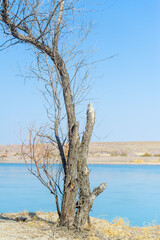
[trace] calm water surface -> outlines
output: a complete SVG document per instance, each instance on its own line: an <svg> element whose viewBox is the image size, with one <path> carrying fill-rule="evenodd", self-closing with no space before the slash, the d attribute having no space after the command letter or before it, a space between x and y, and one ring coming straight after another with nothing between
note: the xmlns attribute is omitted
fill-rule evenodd
<svg viewBox="0 0 160 240"><path fill-rule="evenodd" d="M91 186L93 188L97 186L102 182L107 182L108 184L106 191L99 196L95 201L91 215L92 216L100 218L104 218L110 221L117 216L129 219L131 225L136 225L141 226L149 223L160 224L160 166L147 166L115 165L88 165L91 170L90 176ZM0 212L18 212L26 210L27 211L54 211L56 210L53 197L45 187L32 175L28 172L24 164L0 164Z"/></svg>

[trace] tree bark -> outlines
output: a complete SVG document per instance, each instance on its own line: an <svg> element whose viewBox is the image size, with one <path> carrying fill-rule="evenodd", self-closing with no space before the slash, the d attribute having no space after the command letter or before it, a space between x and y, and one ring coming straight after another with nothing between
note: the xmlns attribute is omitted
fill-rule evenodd
<svg viewBox="0 0 160 240"><path fill-rule="evenodd" d="M66 173L64 181L64 184L63 199L61 212L60 225L64 225L68 227L71 227L73 224L75 216L76 206L76 200L78 188L77 175L77 169L78 155L78 151L79 141L77 133L78 133L79 127L78 123L77 123L73 126L70 138L69 146L69 150L66 168Z"/></svg>
<svg viewBox="0 0 160 240"><path fill-rule="evenodd" d="M87 161L89 149L89 145L94 125L95 121L95 113L92 104L88 104L87 115L87 119L86 124L85 131L83 135L82 140L79 151L79 159L77 168L78 174L79 193L79 197L76 215L74 224L78 229L83 228L84 225L89 215L89 212L92 206L91 205L90 200L89 200L91 195L90 188L89 175L89 171L87 165Z"/></svg>

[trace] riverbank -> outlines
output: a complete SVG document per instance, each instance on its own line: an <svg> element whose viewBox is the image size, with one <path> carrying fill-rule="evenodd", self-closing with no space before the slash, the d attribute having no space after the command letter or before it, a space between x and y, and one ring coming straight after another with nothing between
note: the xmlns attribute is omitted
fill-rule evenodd
<svg viewBox="0 0 160 240"><path fill-rule="evenodd" d="M90 225L86 224L83 234L72 230L68 230L65 228L58 228L58 217L56 213L44 213L40 212L32 213L23 212L14 214L9 213L4 214L0 214L0 240L20 240L24 239L28 240L32 239L41 240L75 240L81 239L92 240L106 240L118 240L122 239L131 240L156 240L160 239L160 226L134 227L129 226L128 222L123 221L123 219L117 219L110 223L104 220L92 218Z"/></svg>
<svg viewBox="0 0 160 240"><path fill-rule="evenodd" d="M89 157L88 160L88 164L99 165L132 165L160 165L160 163L159 159L147 159L147 162L146 160L142 158L137 160L138 159L132 158L105 158L105 159L98 157L100 158L95 158ZM10 164L23 164L25 163L23 159L18 159L8 158L6 159L0 159L0 165L1 163ZM30 161L27 162L30 163Z"/></svg>
<svg viewBox="0 0 160 240"><path fill-rule="evenodd" d="M115 164L140 165L160 165L160 142L91 142L89 151L88 164ZM21 145L15 144L11 144L13 145L0 145L0 163L24 163L24 161L21 152ZM58 152L55 148L55 150L53 158L58 159Z"/></svg>

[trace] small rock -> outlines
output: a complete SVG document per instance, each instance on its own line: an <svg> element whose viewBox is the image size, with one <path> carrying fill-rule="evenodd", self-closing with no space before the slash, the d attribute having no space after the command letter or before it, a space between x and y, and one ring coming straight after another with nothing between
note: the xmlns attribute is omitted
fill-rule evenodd
<svg viewBox="0 0 160 240"><path fill-rule="evenodd" d="M28 219L25 217L16 217L15 220L19 222L21 221L24 222Z"/></svg>

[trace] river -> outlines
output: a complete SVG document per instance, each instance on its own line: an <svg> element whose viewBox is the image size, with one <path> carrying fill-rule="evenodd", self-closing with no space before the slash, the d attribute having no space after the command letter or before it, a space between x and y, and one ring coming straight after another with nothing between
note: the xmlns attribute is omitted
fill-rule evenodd
<svg viewBox="0 0 160 240"><path fill-rule="evenodd" d="M110 221L116 217L121 217L129 220L131 226L135 225L140 226L151 224L160 224L160 166L125 165L89 165L90 173L90 180L92 189L97 186L102 182L107 182L108 184L106 190L96 199L90 215L99 218L103 218ZM32 212L37 211L56 211L53 197L45 187L32 175L27 171L25 164L0 164L0 213L13 212L28 211Z"/></svg>

